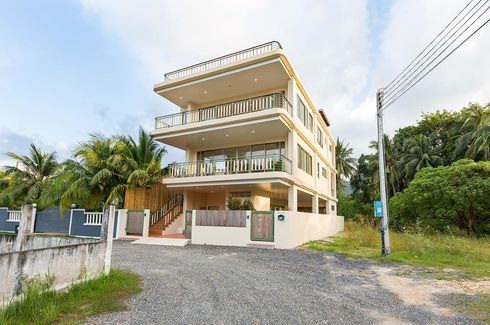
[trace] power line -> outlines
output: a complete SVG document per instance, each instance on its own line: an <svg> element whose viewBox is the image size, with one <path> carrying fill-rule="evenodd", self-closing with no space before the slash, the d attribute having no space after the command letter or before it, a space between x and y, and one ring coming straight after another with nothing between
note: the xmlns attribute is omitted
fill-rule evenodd
<svg viewBox="0 0 490 325"><path fill-rule="evenodd" d="M419 76L422 71L413 78L408 85L411 85L402 92L402 93L393 99L388 101L387 103L383 105L382 112L402 96L409 90L419 82L432 71L444 61L460 47L485 26L490 21L490 17L481 25L446 55L429 70L418 79L412 83L413 80ZM439 56L443 54L444 52L454 41L450 45L433 60L431 62L429 65L436 60ZM458 37L462 35L471 25L461 33ZM481 14L483 15L490 7L489 7Z"/></svg>
<svg viewBox="0 0 490 325"><path fill-rule="evenodd" d="M434 52L432 52L437 45L458 25L474 8L474 7L464 16L462 18L445 36L440 40L437 43L430 51L426 53L422 59L417 62L415 66L414 66L403 76L405 79L396 83L398 84L395 88L391 87L391 89L387 90L388 87L385 88L384 95L384 100L388 101L390 96L395 97L391 94L395 93L401 86L403 88L407 86L406 81L421 69L419 68L423 67L422 71L428 67L434 60L432 60L427 66L426 64L433 56L437 54L440 49L457 33L478 13L489 0L488 0L481 6L457 29L441 44L436 49ZM455 40L452 41L449 46L453 44L456 39L457 39L475 23L490 7L487 7L470 25L465 28L463 32L458 35ZM448 47L447 45L443 51L436 56L436 58L440 56ZM429 53L431 53L424 62L420 63ZM412 73L411 71L415 68L416 68ZM411 72L408 76L406 75Z"/></svg>
<svg viewBox="0 0 490 325"><path fill-rule="evenodd" d="M399 73L385 88L386 89L392 85L412 64L428 49L436 40L456 19L474 0L470 0L464 8L447 24L444 28L424 49L406 66L404 70ZM481 1L483 0L480 0L477 4Z"/></svg>

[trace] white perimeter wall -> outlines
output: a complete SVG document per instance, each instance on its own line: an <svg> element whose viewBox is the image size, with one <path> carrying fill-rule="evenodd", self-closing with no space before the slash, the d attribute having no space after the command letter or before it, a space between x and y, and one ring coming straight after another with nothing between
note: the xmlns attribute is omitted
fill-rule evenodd
<svg viewBox="0 0 490 325"><path fill-rule="evenodd" d="M340 216L299 212L285 211L276 211L274 221L274 230L275 248L293 248L312 240L317 240L334 235L344 230L344 217ZM278 221L278 215L282 214L286 217L284 221Z"/></svg>
<svg viewBox="0 0 490 325"><path fill-rule="evenodd" d="M248 244L267 243L274 244L275 248L286 249L295 247L312 240L316 240L331 236L343 231L344 227L344 217L340 216L287 211L274 211L274 242L255 242L250 240L251 230L251 212L247 211L246 227L222 227L200 226L195 226L195 211L193 211L192 226L192 244L199 244L217 245L228 246L247 246ZM285 216L285 221L279 221L277 216L281 214Z"/></svg>

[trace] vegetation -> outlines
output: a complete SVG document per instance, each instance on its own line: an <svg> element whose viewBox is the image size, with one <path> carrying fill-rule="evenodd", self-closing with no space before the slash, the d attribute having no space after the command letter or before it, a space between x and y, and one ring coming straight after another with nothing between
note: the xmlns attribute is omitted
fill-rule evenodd
<svg viewBox="0 0 490 325"><path fill-rule="evenodd" d="M384 134L387 187L393 224L399 232L418 225L426 230L453 233L459 229L469 234L485 235L490 234L488 214L490 202L484 202L490 195L485 161L490 161L490 105L471 104L457 112L440 111L423 115L416 125L412 125L399 129L392 138ZM352 193L342 195L342 182L337 182L339 195L338 212L350 219L360 215L372 215L372 201L379 199L379 184L377 142L372 140L370 146L374 153L360 155L356 164L352 164L352 150L341 141L337 141L341 154L337 154L337 168L341 177L350 179ZM338 168L347 161L355 169Z"/></svg>
<svg viewBox="0 0 490 325"><path fill-rule="evenodd" d="M460 274L470 277L490 277L490 238L455 237L448 235L436 234L430 235L412 231L403 233L394 231L390 231L392 250L391 255L385 257L381 255L381 241L378 227L371 222L350 221L345 222L345 230L343 236L335 237L333 242L316 241L305 244L306 248L322 251L338 252L350 257L371 259L382 262L400 262L417 266L430 267L442 269L454 269Z"/></svg>
<svg viewBox="0 0 490 325"><path fill-rule="evenodd" d="M255 210L255 209L252 202L251 201L247 199L242 201L241 199L237 198L235 198L230 195L227 200L227 206L229 210Z"/></svg>
<svg viewBox="0 0 490 325"><path fill-rule="evenodd" d="M52 282L49 278L30 281L20 301L9 305L4 310L0 310L0 324L8 325L12 324L79 324L89 317L100 314L125 310L124 300L141 291L139 276L130 272L111 270L110 275L74 285L66 292L59 292L52 290Z"/></svg>
<svg viewBox="0 0 490 325"><path fill-rule="evenodd" d="M426 168L417 173L415 178L403 192L398 193L390 200L391 224L399 230L409 227L420 227L428 230L453 233L462 230L468 235L475 235L490 234L490 162L474 162L470 160L461 160L448 167Z"/></svg>
<svg viewBox="0 0 490 325"><path fill-rule="evenodd" d="M165 148L158 145L141 127L136 140L129 136L119 136L107 137L100 135L90 135L88 141L79 143L76 147L72 158L61 163L57 163L55 153L46 153L32 144L29 156L22 156L12 153L7 154L18 162L16 167L5 167L5 171L0 171L0 205L16 208L25 203L37 203L40 208L59 206L63 212L73 204L89 209L99 209L106 203L119 205L123 203L125 190L129 187L146 187L159 181L164 174L161 161L166 152Z"/></svg>

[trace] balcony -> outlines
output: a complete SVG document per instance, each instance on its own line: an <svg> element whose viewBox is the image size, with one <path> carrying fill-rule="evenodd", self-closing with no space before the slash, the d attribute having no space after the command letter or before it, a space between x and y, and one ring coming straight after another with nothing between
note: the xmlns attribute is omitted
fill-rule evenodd
<svg viewBox="0 0 490 325"><path fill-rule="evenodd" d="M282 93L275 93L269 95L256 97L247 99L194 110L182 112L174 114L162 116L155 118L155 129L161 129L184 125L217 119L239 115L276 108L281 108L288 112L290 116L292 113L292 106L284 96Z"/></svg>
<svg viewBox="0 0 490 325"><path fill-rule="evenodd" d="M188 76L206 71L243 60L259 55L271 52L278 49L282 49L280 43L276 41L266 43L243 50L213 59L167 73L164 76L166 81L180 79Z"/></svg>
<svg viewBox="0 0 490 325"><path fill-rule="evenodd" d="M179 163L169 165L169 172L166 178L178 178L204 176L225 175L267 172L285 172L291 174L292 163L291 160L280 154L270 154L266 155L226 159L221 159L200 161Z"/></svg>

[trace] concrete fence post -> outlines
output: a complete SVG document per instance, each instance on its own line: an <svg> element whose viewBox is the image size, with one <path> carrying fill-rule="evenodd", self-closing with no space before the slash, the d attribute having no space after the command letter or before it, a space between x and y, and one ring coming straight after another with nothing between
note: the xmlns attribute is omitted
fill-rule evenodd
<svg viewBox="0 0 490 325"><path fill-rule="evenodd" d="M149 209L145 209L144 211L143 228L143 237L148 237L149 235L149 225L150 219L149 221L150 215L150 211Z"/></svg>
<svg viewBox="0 0 490 325"><path fill-rule="evenodd" d="M14 248L15 251L20 251L25 245L27 241L27 236L34 232L34 221L35 217L36 209L35 205L24 205L21 209L21 217L19 225L18 233L15 241Z"/></svg>
<svg viewBox="0 0 490 325"><path fill-rule="evenodd" d="M105 257L105 263L104 272L107 276L110 272L112 251L113 233L114 221L115 209L113 205L105 205L103 209L103 216L101 228L100 240L106 242Z"/></svg>

